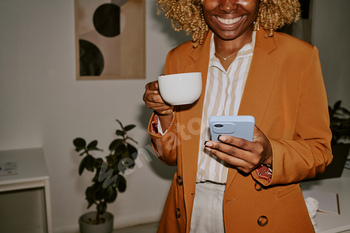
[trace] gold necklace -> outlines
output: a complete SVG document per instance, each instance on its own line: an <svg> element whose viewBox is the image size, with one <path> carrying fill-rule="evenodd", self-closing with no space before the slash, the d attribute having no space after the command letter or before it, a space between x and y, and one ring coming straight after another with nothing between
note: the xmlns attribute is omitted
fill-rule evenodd
<svg viewBox="0 0 350 233"><path fill-rule="evenodd" d="M224 57L219 54L216 52L214 53L217 54L219 56L225 61L229 58L233 56L241 50L239 48L239 50L232 54L227 57ZM252 34L249 41L250 42L245 43L247 44L251 42L252 40ZM241 48L245 46L243 44L243 46Z"/></svg>
<svg viewBox="0 0 350 233"><path fill-rule="evenodd" d="M236 52L232 54L227 57L224 57L219 54L216 52L214 53L219 56L224 60L226 61L227 59L233 56L237 53L239 52L239 50L237 51Z"/></svg>

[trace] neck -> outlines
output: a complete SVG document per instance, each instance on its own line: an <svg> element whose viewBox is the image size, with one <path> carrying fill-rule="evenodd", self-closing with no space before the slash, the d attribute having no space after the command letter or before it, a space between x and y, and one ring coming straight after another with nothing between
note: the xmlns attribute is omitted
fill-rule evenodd
<svg viewBox="0 0 350 233"><path fill-rule="evenodd" d="M215 34L214 35L215 51L222 56L225 57L229 56L234 53L239 51L244 45L250 42L252 35L253 29L251 28L245 32L241 35L231 40L224 40L219 37Z"/></svg>

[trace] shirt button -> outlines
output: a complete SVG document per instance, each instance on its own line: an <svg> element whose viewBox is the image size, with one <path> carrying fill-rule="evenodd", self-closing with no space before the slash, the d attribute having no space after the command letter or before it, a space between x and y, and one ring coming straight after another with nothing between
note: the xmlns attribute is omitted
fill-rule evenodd
<svg viewBox="0 0 350 233"><path fill-rule="evenodd" d="M260 216L257 221L259 226L263 226L262 227L267 225L268 221L268 218L265 216Z"/></svg>
<svg viewBox="0 0 350 233"><path fill-rule="evenodd" d="M256 182L254 186L256 191L261 191L263 188L260 184Z"/></svg>
<svg viewBox="0 0 350 233"><path fill-rule="evenodd" d="M183 183L183 181L181 176L177 176L177 183L180 187Z"/></svg>

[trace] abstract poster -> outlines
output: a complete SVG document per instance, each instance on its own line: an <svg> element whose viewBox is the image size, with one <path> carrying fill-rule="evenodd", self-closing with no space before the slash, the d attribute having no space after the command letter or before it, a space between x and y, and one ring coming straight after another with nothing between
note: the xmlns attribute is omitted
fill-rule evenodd
<svg viewBox="0 0 350 233"><path fill-rule="evenodd" d="M145 4L143 0L75 0L75 19L76 41L76 58L77 80L92 80L115 79L145 79Z"/></svg>

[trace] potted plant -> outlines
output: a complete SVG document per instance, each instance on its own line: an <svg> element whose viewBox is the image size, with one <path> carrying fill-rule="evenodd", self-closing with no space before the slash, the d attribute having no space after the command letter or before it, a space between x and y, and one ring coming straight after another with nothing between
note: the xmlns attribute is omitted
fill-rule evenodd
<svg viewBox="0 0 350 233"><path fill-rule="evenodd" d="M118 192L124 192L126 189L126 181L123 175L126 169L133 168L135 159L136 159L138 153L136 148L129 142L131 141L137 143L135 140L128 136L128 132L136 126L134 125L128 125L124 127L122 123L118 120L116 120L119 124L121 129L117 129L116 132L117 138L111 142L108 149L109 153L103 158L99 157L97 158L93 156L93 152L102 151L98 146L98 141L94 140L89 143L83 138L78 137L73 140L76 152L79 152L79 155L83 157L79 167L79 176L86 170L94 173L91 185L86 188L85 194L89 209L94 204L96 207L96 211L87 213L81 216L79 220L80 229L81 233L90 233L94 232L103 233L110 233L113 229L113 215L105 210L107 210L107 204L113 203L116 200Z"/></svg>
<svg viewBox="0 0 350 233"><path fill-rule="evenodd" d="M346 141L346 140L350 139L350 111L344 107L341 106L342 101L338 100L333 106L333 109L330 105L329 107L330 123L330 127L332 131L333 136L332 139L332 144L342 144L346 143ZM349 144L349 142L347 142L347 144Z"/></svg>
<svg viewBox="0 0 350 233"><path fill-rule="evenodd" d="M329 106L330 126L332 133L332 138L331 145L332 149L333 159L332 163L328 166L326 168L325 172L316 176L319 179L339 177L342 175L342 172L348 156L350 148L350 111L344 107L341 106L342 101L338 100L333 106Z"/></svg>

